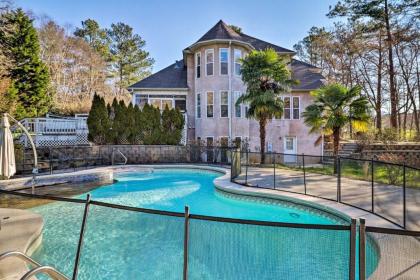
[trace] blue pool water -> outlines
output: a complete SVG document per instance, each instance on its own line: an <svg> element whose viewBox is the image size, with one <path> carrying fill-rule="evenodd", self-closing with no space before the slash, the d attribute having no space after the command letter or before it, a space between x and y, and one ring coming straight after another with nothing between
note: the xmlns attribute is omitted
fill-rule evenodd
<svg viewBox="0 0 420 280"><path fill-rule="evenodd" d="M350 238L347 231L303 229L259 226L192 220L190 224L189 259L189 279L346 279L348 275L349 259L348 247ZM87 225L79 272L79 279L182 279L183 253L184 223L183 218L140 213L91 205ZM172 211L183 212L185 204L190 206L190 213L235 218L315 224L342 224L346 222L336 216L311 208L285 203L270 203L228 195L215 191L212 181L221 174L204 170L166 169L155 169L153 173L145 172L119 173L114 184L100 187L90 192L93 199L117 204ZM84 205L69 203L56 202L33 208L34 211L43 215L45 223L42 244L32 256L41 263L55 266L69 276L72 275L74 259ZM377 253L369 242L368 251L368 274L372 272L377 262Z"/></svg>

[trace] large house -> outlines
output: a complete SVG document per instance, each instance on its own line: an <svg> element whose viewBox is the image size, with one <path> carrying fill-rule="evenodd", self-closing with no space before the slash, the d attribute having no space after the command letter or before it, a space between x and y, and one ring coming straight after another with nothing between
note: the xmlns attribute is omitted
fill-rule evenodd
<svg viewBox="0 0 420 280"><path fill-rule="evenodd" d="M293 78L300 81L299 85L293 87L289 93L283 94L284 106L284 114L282 118L272 120L267 127L267 151L317 155L322 154L322 145L316 145L321 135L309 134L309 128L304 124L301 114L307 105L311 103L310 91L319 88L323 83L323 77L320 73L320 69L309 64L294 59L295 52L290 50L244 34L236 32L221 20L193 44L183 50L183 59L140 81L130 86L129 89L132 94L132 103L142 106L147 102L162 109L167 105L171 107L176 107L186 112L187 120L187 141L200 140L210 145L233 143L246 141L252 151L260 150L259 127L257 121L247 118L247 105L235 106L237 98L246 92L246 88L241 78L241 64L239 59L243 57L252 50L262 50L270 47L289 60Z"/></svg>

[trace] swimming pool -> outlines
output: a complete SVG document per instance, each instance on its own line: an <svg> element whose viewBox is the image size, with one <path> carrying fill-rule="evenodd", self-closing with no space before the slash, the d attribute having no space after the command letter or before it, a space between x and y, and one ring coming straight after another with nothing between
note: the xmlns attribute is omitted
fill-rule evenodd
<svg viewBox="0 0 420 280"><path fill-rule="evenodd" d="M259 226L196 220L190 220L189 279L346 279L348 275L349 250L343 250L350 238L348 231ZM184 223L183 218L134 212L91 205L86 230L79 271L79 279L181 279L183 266L183 245ZM156 169L152 172L133 172L117 174L115 184L100 187L90 192L92 199L123 205L180 212L188 205L191 213L212 216L271 221L316 224L342 224L347 222L338 216L309 207L283 202L269 204L251 199L242 199L216 191L212 181L221 174L216 172L194 169ZM70 203L55 202L31 209L43 216L45 222L42 245L34 252L33 257L44 265L52 265L67 275L71 276L83 209L83 205ZM367 249L369 275L377 264L377 254L371 243Z"/></svg>

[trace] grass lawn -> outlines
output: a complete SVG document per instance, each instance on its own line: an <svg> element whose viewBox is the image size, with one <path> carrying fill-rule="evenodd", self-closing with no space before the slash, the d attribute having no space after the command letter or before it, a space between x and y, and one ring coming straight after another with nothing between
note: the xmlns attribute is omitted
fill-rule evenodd
<svg viewBox="0 0 420 280"><path fill-rule="evenodd" d="M374 162L374 180L376 183L380 183L399 186L403 186L403 167L394 165ZM371 161L341 160L341 176L344 178L367 181L371 181ZM420 171L412 168L406 167L406 187L416 188L420 188ZM305 171L308 173L313 173L333 176L333 164L325 164L321 165L317 165L305 167ZM299 171L303 171L303 167L280 164L276 164L276 169L283 169ZM259 166L263 167L272 168L273 164L265 164Z"/></svg>

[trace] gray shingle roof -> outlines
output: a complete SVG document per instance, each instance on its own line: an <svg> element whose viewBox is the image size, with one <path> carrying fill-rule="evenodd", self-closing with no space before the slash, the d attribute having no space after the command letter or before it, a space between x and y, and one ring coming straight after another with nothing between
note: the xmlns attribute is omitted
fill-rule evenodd
<svg viewBox="0 0 420 280"><path fill-rule="evenodd" d="M281 47L259 39L253 37L243 33L238 33L231 28L224 22L221 20L206 33L196 42L194 44L201 42L212 40L234 40L242 42L249 44L253 47L258 50L262 50L268 48L272 48L278 52L287 53L295 53L294 51Z"/></svg>
<svg viewBox="0 0 420 280"><path fill-rule="evenodd" d="M292 89L297 90L311 90L316 89L320 87L324 84L323 81L325 79L320 72L320 68L314 66L310 64L294 59L292 59L291 66L292 74L292 78L300 81L299 85L293 86Z"/></svg>
<svg viewBox="0 0 420 280"><path fill-rule="evenodd" d="M183 89L188 88L187 81L187 70L182 59L173 64L155 73L132 85L127 88L166 88Z"/></svg>

